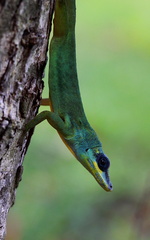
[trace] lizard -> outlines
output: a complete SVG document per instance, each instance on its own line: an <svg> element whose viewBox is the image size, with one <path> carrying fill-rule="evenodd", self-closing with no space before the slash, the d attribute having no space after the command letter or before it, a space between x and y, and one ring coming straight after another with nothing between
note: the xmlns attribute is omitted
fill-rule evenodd
<svg viewBox="0 0 150 240"><path fill-rule="evenodd" d="M80 93L78 81L76 62L75 30L76 12L75 0L56 0L55 7L54 26L52 39L50 45L49 68L49 75L48 79L49 87L49 99L42 99L41 105L50 105L51 111L44 111L35 116L36 117L26 124L26 132L44 120L47 120L50 125L57 130L62 140L78 161L89 171L104 190L108 191L112 191L113 187L110 181L108 171L110 164L108 157L104 154L101 143L92 127L90 125L86 117L83 106Z"/></svg>

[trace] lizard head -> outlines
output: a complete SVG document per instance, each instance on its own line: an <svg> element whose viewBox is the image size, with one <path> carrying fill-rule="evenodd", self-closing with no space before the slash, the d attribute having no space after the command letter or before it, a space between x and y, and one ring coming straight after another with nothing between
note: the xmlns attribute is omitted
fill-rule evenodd
<svg viewBox="0 0 150 240"><path fill-rule="evenodd" d="M86 150L86 154L85 154L81 156L80 154L80 160L78 157L78 159L87 170L93 175L96 180L104 190L108 191L112 191L112 185L110 181L108 173L108 169L110 165L110 161L109 160L104 154L101 149L97 147L98 148L94 148L88 149Z"/></svg>
<svg viewBox="0 0 150 240"><path fill-rule="evenodd" d="M85 150L84 146L84 142L83 140L83 144L76 140L77 139L71 141L71 137L70 139L66 141L66 139L62 138L62 139L68 148L71 152L82 165L91 173L102 188L106 191L112 191L113 189L112 185L109 178L108 170L110 165L110 161L109 160L103 152L101 146L89 148ZM76 142L76 144L73 143Z"/></svg>

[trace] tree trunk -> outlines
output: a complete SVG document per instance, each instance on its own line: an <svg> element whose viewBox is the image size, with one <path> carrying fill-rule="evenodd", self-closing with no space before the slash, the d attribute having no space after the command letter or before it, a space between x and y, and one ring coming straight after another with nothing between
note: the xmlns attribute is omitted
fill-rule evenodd
<svg viewBox="0 0 150 240"><path fill-rule="evenodd" d="M6 228L6 218L10 207L14 204L15 196L15 192L22 175L22 163L33 131L24 135L22 130L25 123L26 123L35 116L38 110L40 100L43 87L43 83L42 80L44 68L46 64L46 57L48 46L48 42L54 5L54 0L36 0L32 1L28 0L1 0L0 3L0 240L4 239Z"/></svg>

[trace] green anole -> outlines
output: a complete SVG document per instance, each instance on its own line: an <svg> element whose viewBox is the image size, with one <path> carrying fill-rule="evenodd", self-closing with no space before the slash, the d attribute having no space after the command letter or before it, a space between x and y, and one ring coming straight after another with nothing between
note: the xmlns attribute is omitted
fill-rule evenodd
<svg viewBox="0 0 150 240"><path fill-rule="evenodd" d="M26 125L26 131L34 127L41 122L46 119L51 126L55 128L63 141L76 158L94 177L101 187L107 191L112 191L112 185L109 179L108 170L110 163L108 159L103 152L101 143L98 138L95 132L91 127L86 118L83 107L80 95L76 66L75 34L75 25L76 15L75 0L56 0L55 11L54 24L53 37L50 44L49 74L49 99L42 99L42 105L50 105L51 111L44 111L40 113Z"/></svg>

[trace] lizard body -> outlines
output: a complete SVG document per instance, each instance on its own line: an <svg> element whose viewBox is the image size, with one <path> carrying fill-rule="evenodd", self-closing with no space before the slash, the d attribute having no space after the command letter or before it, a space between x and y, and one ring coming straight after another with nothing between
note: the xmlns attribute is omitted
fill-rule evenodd
<svg viewBox="0 0 150 240"><path fill-rule="evenodd" d="M92 174L100 185L107 191L112 191L112 185L109 179L108 170L110 163L108 158L104 155L101 144L95 132L91 127L86 118L83 107L79 90L76 66L75 34L75 18L76 20L75 0L56 0L54 23L54 31L50 46L49 75L49 100L43 100L44 105L48 105L50 102L51 111L44 111L39 114L26 125L26 130L30 129L42 121L46 119L58 132L63 141L69 149L83 166Z"/></svg>

